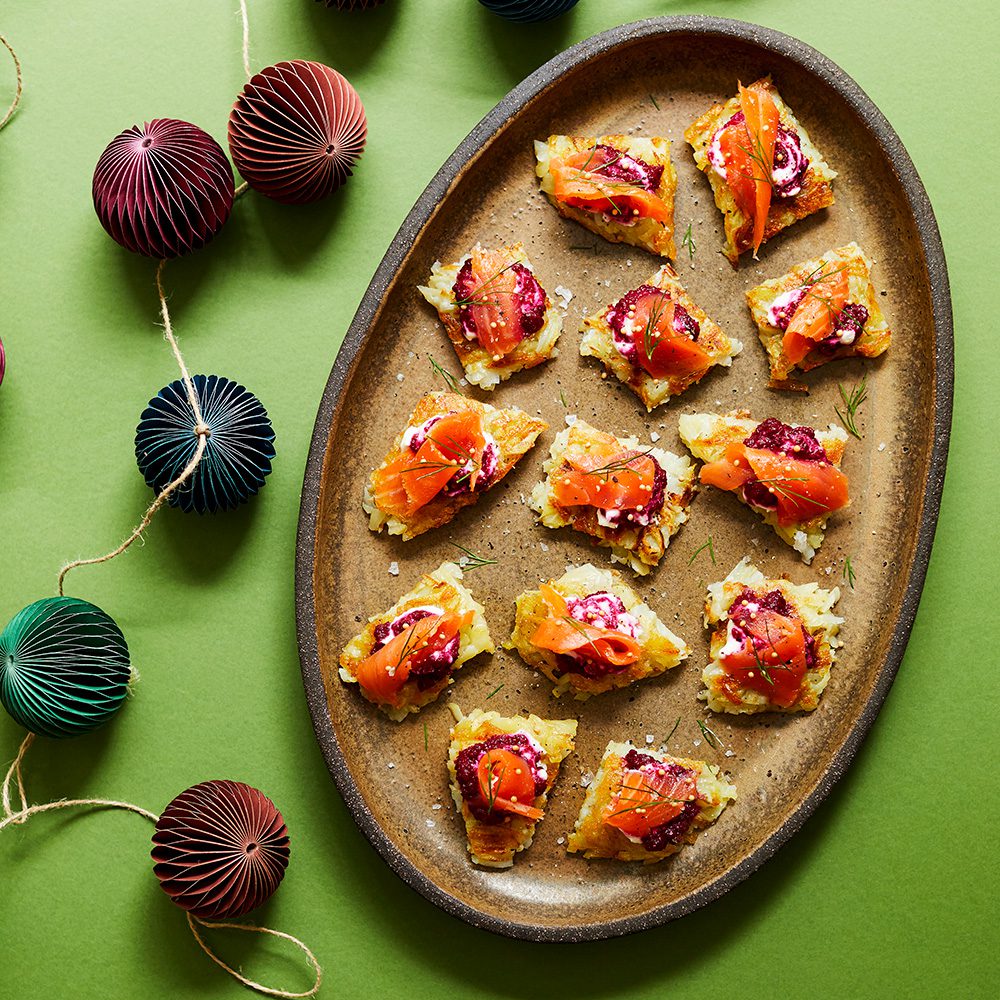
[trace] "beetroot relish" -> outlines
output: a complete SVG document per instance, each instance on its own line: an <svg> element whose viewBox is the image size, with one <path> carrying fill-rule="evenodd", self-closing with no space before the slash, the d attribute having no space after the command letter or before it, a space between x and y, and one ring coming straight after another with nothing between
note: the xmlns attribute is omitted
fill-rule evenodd
<svg viewBox="0 0 1000 1000"><path fill-rule="evenodd" d="M632 184L652 193L659 186L664 169L663 165L652 165L641 159L604 144L597 144L587 167L587 171L599 173L606 177Z"/></svg>
<svg viewBox="0 0 1000 1000"><path fill-rule="evenodd" d="M465 748L457 755L455 763L456 776L462 796L472 815L481 822L488 824L496 824L503 821L506 814L496 810L490 810L488 801L481 793L478 775L478 767L481 759L489 750L504 749L512 752L523 760L534 778L536 798L546 790L547 781L539 767L539 751L523 733L495 735Z"/></svg>
<svg viewBox="0 0 1000 1000"><path fill-rule="evenodd" d="M688 831L700 809L696 800L685 803L680 813L668 822L652 828L642 839L642 846L650 851L660 851L671 845L679 844ZM648 767L654 767L665 772L667 777L680 778L686 775L696 780L696 775L691 771L673 762L663 762L652 756L631 749L622 760L625 770L641 770Z"/></svg>
<svg viewBox="0 0 1000 1000"><path fill-rule="evenodd" d="M516 277L513 298L519 321L522 338L536 333L543 326L546 301L546 293L530 270L521 263L513 263L510 268ZM471 257L460 268L453 289L454 299L458 302L476 298ZM460 305L459 318L463 334L470 340L479 340L471 305Z"/></svg>
<svg viewBox="0 0 1000 1000"><path fill-rule="evenodd" d="M744 589L727 611L727 617L734 623L732 633L737 640L750 639L757 649L767 645L767 640L759 637L751 637L742 629L737 626L738 618L746 619L746 606L750 603L755 604L759 607L794 620L800 620L800 615L789 603L780 590L773 590L761 596L748 588ZM803 624L802 631L805 644L805 660L807 669L814 669L817 663L816 641Z"/></svg>
<svg viewBox="0 0 1000 1000"><path fill-rule="evenodd" d="M869 317L868 309L864 305L857 303L847 303L837 317L832 334L817 345L819 350L825 353L834 353L842 347L852 345L861 335Z"/></svg>
<svg viewBox="0 0 1000 1000"><path fill-rule="evenodd" d="M460 635L456 634L442 648L412 659L409 665L409 676L415 679L419 690L424 690L433 686L449 675L460 651ZM373 632L375 641L371 649L372 655L401 633L404 629L425 618L433 616L433 612L422 609L415 609L401 615L391 622L385 622L375 626Z"/></svg>
<svg viewBox="0 0 1000 1000"><path fill-rule="evenodd" d="M829 464L829 459L823 447L817 439L815 430L808 427L788 425L773 417L769 417L759 424L743 443L748 448L771 451L775 453L785 452L791 458L821 462Z"/></svg>

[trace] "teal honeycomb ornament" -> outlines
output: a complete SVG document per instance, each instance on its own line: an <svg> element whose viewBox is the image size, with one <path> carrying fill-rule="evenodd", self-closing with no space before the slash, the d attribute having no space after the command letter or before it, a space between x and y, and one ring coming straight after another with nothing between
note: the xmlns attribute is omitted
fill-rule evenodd
<svg viewBox="0 0 1000 1000"><path fill-rule="evenodd" d="M114 620L98 607L78 598L54 597L35 601L16 614L0 634L0 701L13 719L33 733L56 738L79 736L102 726L119 710L126 695L131 674L128 646L123 634Z"/></svg>

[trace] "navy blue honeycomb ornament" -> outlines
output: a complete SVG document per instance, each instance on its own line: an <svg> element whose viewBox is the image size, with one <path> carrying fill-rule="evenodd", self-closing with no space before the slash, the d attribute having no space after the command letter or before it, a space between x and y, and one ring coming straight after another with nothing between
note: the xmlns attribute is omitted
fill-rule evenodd
<svg viewBox="0 0 1000 1000"><path fill-rule="evenodd" d="M275 453L273 428L265 409L258 399L239 383L216 375L194 375L192 380L208 433L204 454L191 477L170 495L168 503L186 512L213 513L234 508L248 500L260 490L271 470ZM178 379L162 389L149 403L141 415L134 440L138 466L148 486L158 493L179 476L193 457L198 443L195 417L182 380Z"/></svg>
<svg viewBox="0 0 1000 1000"><path fill-rule="evenodd" d="M541 22L553 19L564 14L574 7L579 0L480 0L481 4L492 12L509 21L521 23Z"/></svg>
<svg viewBox="0 0 1000 1000"><path fill-rule="evenodd" d="M126 696L131 675L128 647L119 626L103 610L88 602L70 597L53 597L35 601L16 614L0 634L0 701L13 719L35 734L56 738L79 736L103 725L119 710Z"/></svg>

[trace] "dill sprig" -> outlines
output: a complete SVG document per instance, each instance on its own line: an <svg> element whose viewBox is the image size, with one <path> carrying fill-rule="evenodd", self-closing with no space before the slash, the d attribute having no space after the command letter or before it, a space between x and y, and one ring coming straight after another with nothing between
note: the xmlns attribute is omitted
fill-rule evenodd
<svg viewBox="0 0 1000 1000"><path fill-rule="evenodd" d="M568 408L568 406L564 392L560 389L560 400L564 408Z"/></svg>
<svg viewBox="0 0 1000 1000"><path fill-rule="evenodd" d="M817 284L846 270L847 265L842 264L829 271L825 270L829 262L824 261L807 274L800 287L807 288L811 288Z"/></svg>
<svg viewBox="0 0 1000 1000"><path fill-rule="evenodd" d="M709 552L712 563L716 565L716 559L714 553L714 549L712 536L709 534L707 541L700 546L695 551L690 558L688 565L690 566L701 552L707 548Z"/></svg>
<svg viewBox="0 0 1000 1000"><path fill-rule="evenodd" d="M839 407L835 406L835 411L851 435L860 440L861 436L856 425L856 418L859 407L867 400L867 372L865 372L860 381L848 392L842 384L838 384L840 395L844 405L844 413Z"/></svg>
<svg viewBox="0 0 1000 1000"><path fill-rule="evenodd" d="M696 250L695 240L693 234L693 222L689 222L687 228L683 236L681 245L688 250L689 256L689 260L693 262Z"/></svg>
<svg viewBox="0 0 1000 1000"><path fill-rule="evenodd" d="M666 308L666 303L670 301L669 297L664 294L655 296L656 301L649 311L643 334L643 346L646 357L651 361L655 351L665 336L658 333L657 325Z"/></svg>
<svg viewBox="0 0 1000 1000"><path fill-rule="evenodd" d="M494 778L496 781L496 786L498 787L503 777L504 771L502 767L498 772L493 769L498 766L490 755L490 751L487 751L485 756L487 760L486 769L487 803L487 811L492 812L494 807L495 799L495 791Z"/></svg>
<svg viewBox="0 0 1000 1000"><path fill-rule="evenodd" d="M854 590L856 575L849 554L845 559L845 564L843 570L843 577L848 582L850 589Z"/></svg>
<svg viewBox="0 0 1000 1000"><path fill-rule="evenodd" d="M417 623L413 623L410 627L405 641L395 664L394 670L401 669L407 658L414 652L417 647ZM432 628L427 634L427 638L425 644L433 634L444 615L438 615L435 619ZM419 619L422 621L427 619Z"/></svg>
<svg viewBox="0 0 1000 1000"><path fill-rule="evenodd" d="M426 720L423 724L424 746L425 753L426 751L427 753L429 744L428 727Z"/></svg>
<svg viewBox="0 0 1000 1000"><path fill-rule="evenodd" d="M664 744L668 743L673 736L677 729L682 718L679 716L676 721L672 729L664 741Z"/></svg>
<svg viewBox="0 0 1000 1000"><path fill-rule="evenodd" d="M484 700L489 700L495 695L502 689L503 689L506 684L502 683L496 687Z"/></svg>
<svg viewBox="0 0 1000 1000"><path fill-rule="evenodd" d="M465 395L459 385L458 381L454 375L439 364L433 356L429 358L432 368L432 372L441 377L451 391L460 395Z"/></svg>
<svg viewBox="0 0 1000 1000"><path fill-rule="evenodd" d="M580 634L586 639L587 643L593 650L595 655L600 657L600 651L597 646L595 640L587 630L584 624L567 614L559 616L559 620L564 620Z"/></svg>
<svg viewBox="0 0 1000 1000"><path fill-rule="evenodd" d="M790 671L792 667L791 661L779 660L780 655L771 637L768 625L765 621L765 632L767 644L779 661L768 666L762 660L756 646L754 634L748 629L744 629L748 634L747 638L757 666L766 682L773 687L775 683L769 671L776 670Z"/></svg>
<svg viewBox="0 0 1000 1000"><path fill-rule="evenodd" d="M495 272L489 277L480 283L473 291L470 297L460 299L456 298L454 304L459 307L487 304L491 295L495 303L500 295L512 295L513 291L503 290L499 291L493 290L485 297L481 294L502 275L518 264L523 262L519 259L509 263Z"/></svg>
<svg viewBox="0 0 1000 1000"><path fill-rule="evenodd" d="M749 176L752 181L764 181L772 190L774 185L773 174L773 145L770 159L766 156L762 139L759 132L756 128L751 128L750 122L744 117L745 130L752 147L749 149L745 146L740 146L741 149L759 169L763 176L759 177L752 172Z"/></svg>
<svg viewBox="0 0 1000 1000"><path fill-rule="evenodd" d="M433 442L444 455L444 460L438 461L421 460L417 465L401 470L401 474L420 472L418 480L431 477L444 469L454 469L462 472L456 479L457 484L467 480L474 482L475 478L481 470L481 463L470 451L450 435L446 435L446 441L442 442L428 433L427 439ZM461 462L447 460L449 451L455 458L462 458Z"/></svg>
<svg viewBox="0 0 1000 1000"><path fill-rule="evenodd" d="M638 795L625 795L623 789L618 798L618 803L631 801L636 804L621 808L610 814L609 818L626 814L632 811L649 809L661 805L685 805L692 799L686 798L676 798L664 795L661 791L649 782L645 780L637 789L628 789L634 792L644 792L653 797L649 798Z"/></svg>
<svg viewBox="0 0 1000 1000"><path fill-rule="evenodd" d="M826 508L824 503L795 490L785 484L792 482L804 482L808 481L806 477L774 477L756 480L757 483L771 485L774 492L786 499L794 498L813 505L819 508Z"/></svg>
<svg viewBox="0 0 1000 1000"><path fill-rule="evenodd" d="M650 101L656 109L656 110L660 110L660 106L657 101L655 97L651 94L649 94Z"/></svg>
<svg viewBox="0 0 1000 1000"><path fill-rule="evenodd" d="M419 481L433 476L438 472L447 469L459 470L464 466L453 462L432 462L422 461L414 466L400 470L400 474L408 474L420 471L421 475L417 477Z"/></svg>
<svg viewBox="0 0 1000 1000"><path fill-rule="evenodd" d="M462 551L464 555L462 558L462 569L469 572L488 566L498 564L498 560L481 556L464 546L457 543L450 543L456 548Z"/></svg>
<svg viewBox="0 0 1000 1000"><path fill-rule="evenodd" d="M706 742L716 750L721 746L721 741L717 735L703 722L700 719L696 721Z"/></svg>
<svg viewBox="0 0 1000 1000"><path fill-rule="evenodd" d="M576 180L581 179L584 173L592 175L585 179L594 186L606 199L616 212L621 211L607 191L607 187L631 187L620 183L616 184L610 178L606 181L603 177L595 181L593 178L621 158L624 152L616 151L617 155L599 165L593 170L588 169L597 151L596 144L590 151L587 158L577 171Z"/></svg>
<svg viewBox="0 0 1000 1000"><path fill-rule="evenodd" d="M636 452L631 455L627 452L603 466L587 471L585 475L593 475L602 476L606 479L615 472L628 470L634 472L638 471L631 467L632 463L642 458L649 457L653 449L649 448L648 450Z"/></svg>

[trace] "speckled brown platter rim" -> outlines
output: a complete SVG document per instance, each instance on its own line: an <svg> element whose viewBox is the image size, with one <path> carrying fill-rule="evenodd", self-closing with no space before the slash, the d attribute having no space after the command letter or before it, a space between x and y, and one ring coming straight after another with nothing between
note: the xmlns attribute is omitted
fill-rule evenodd
<svg viewBox="0 0 1000 1000"><path fill-rule="evenodd" d="M946 264L938 228L927 194L912 162L897 134L864 91L835 63L803 42L777 31L737 20L695 15L661 17L628 24L591 37L559 54L517 86L488 114L451 155L416 202L375 273L336 358L319 407L304 478L297 540L296 577L296 621L303 681L316 735L331 775L359 827L394 872L434 904L473 925L508 936L537 941L581 941L611 937L646 929L689 913L722 895L761 866L798 830L848 768L880 710L904 654L919 601L933 543L947 461L954 376L952 311ZM675 902L631 917L583 925L542 926L503 919L484 913L440 888L399 851L368 809L341 752L329 715L317 644L314 575L318 513L325 457L338 404L388 289L416 237L466 167L513 116L567 72L620 46L677 33L729 39L751 44L798 64L830 86L858 115L890 163L906 197L925 255L935 334L933 440L914 557L888 650L871 694L850 733L811 792L763 844L715 880Z"/></svg>

